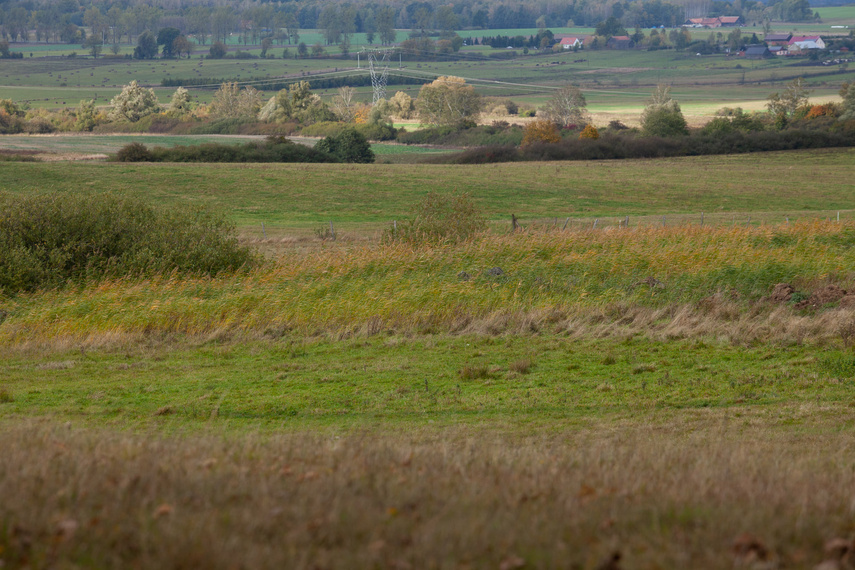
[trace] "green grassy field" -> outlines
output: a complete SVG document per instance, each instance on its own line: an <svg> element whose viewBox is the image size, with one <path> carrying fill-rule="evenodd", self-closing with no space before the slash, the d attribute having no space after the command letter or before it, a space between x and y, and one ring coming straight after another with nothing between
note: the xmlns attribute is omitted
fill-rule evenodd
<svg viewBox="0 0 855 570"><path fill-rule="evenodd" d="M730 222L731 213L743 219L753 211L757 222L767 212L779 220L815 211L851 210L853 151L840 150L683 158L659 160L509 164L474 166L423 165L236 165L5 163L0 172L0 189L13 192L110 192L139 196L166 205L206 204L225 211L240 226L257 226L263 221L270 227L299 229L323 223L382 224L408 216L413 205L430 190L444 192L467 189L490 220L508 220L512 212L524 220L551 218L613 218L707 213L708 221L718 213L720 221ZM122 136L114 146L109 137L93 139L116 148L127 141ZM768 173L786 171L788 183L782 187L779 178ZM87 148L88 136L72 142L80 150ZM760 155L765 168L756 168Z"/></svg>
<svg viewBox="0 0 855 570"><path fill-rule="evenodd" d="M4 460L0 463L0 559L4 566L146 567L410 567L599 568L618 557L627 568L740 568L758 561L789 567L808 567L835 556L823 543L851 536L852 430L855 320L849 292L853 289L852 151L838 150L644 161L515 164L468 167L404 165L220 165L3 163L0 186L4 192L120 193L176 208L212 204L240 226L245 242L271 250L261 266L237 274L97 280L0 298L0 427L4 434ZM331 219L363 227L403 218L428 190L468 190L495 226L490 235L455 246L384 245L344 234L336 242L286 237L294 229L310 230ZM67 141L74 152L108 148L113 137L80 137ZM574 216L567 230L530 223L560 215ZM793 284L790 300L768 298L775 283ZM525 230L508 236L507 215L522 215ZM277 236L248 235L262 223L283 228ZM841 208L841 222L817 220ZM617 226L630 213L630 228Z"/></svg>
<svg viewBox="0 0 855 570"><path fill-rule="evenodd" d="M852 149L672 159L486 165L136 164L64 162L4 162L0 175L2 193L121 194L178 210L208 205L236 224L240 242L265 254L257 267L217 276L165 275L77 281L57 288L0 296L0 425L4 443L0 474L0 567L184 568L759 568L847 567L826 541L839 539L853 551L851 509L855 348L855 221ZM520 85L478 82L479 92L542 105L552 85L581 84L593 111L620 117L639 112L655 83L670 82L687 115L708 115L720 106L758 106L797 73L825 98L855 72L673 53L589 51L496 61L466 59L405 64L407 74L447 74ZM201 60L143 62L30 59L0 62L0 96L51 108L93 97L103 105L131 78L157 85L163 77L272 77L353 67L348 60ZM488 234L458 245L380 244L379 235L410 217L425 193L465 191L490 222ZM0 149L66 154L111 153L131 141L163 145L245 141L248 137L95 136L0 137ZM427 150L376 144L379 163ZM807 30L851 17L848 7L823 9L823 23L792 27ZM782 282L793 286L787 299L770 295ZM523 230L510 234L510 214L520 217ZM338 240L325 234L333 221ZM157 89L163 102L174 90ZM193 91L204 102L212 91Z"/></svg>

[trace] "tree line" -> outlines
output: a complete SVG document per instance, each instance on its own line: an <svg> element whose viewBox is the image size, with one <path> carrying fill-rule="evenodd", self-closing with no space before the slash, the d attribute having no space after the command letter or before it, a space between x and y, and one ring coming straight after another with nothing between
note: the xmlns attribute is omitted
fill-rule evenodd
<svg viewBox="0 0 855 570"><path fill-rule="evenodd" d="M600 0L571 0L565 3L537 0L510 1L464 0L452 4L442 0L390 0L384 3L369 1L333 4L319 0L299 0L288 2L247 1L230 5L211 6L206 0L164 1L155 6L141 0L130 0L120 3L109 0L8 0L0 3L0 38L12 43L30 41L71 44L84 42L91 35L103 45L133 44L145 30L153 33L162 28L176 28L183 36L192 36L200 45L237 38L240 43L256 45L265 38L283 44L299 44L300 30L317 29L323 31L325 44L349 46L355 33L366 34L369 43L391 44L396 40L396 30L411 30L417 34L440 33L464 29L490 29L575 26L594 27L609 18L614 18L627 28L674 27L683 23L687 17L730 15L742 16L746 23L767 23L774 20L799 21L814 19L808 0L771 0L767 3L756 0Z"/></svg>

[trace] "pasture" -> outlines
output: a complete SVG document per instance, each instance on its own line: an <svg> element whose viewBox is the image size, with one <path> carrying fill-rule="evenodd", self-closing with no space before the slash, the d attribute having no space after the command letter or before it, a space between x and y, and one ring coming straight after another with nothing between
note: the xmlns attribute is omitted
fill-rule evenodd
<svg viewBox="0 0 855 570"><path fill-rule="evenodd" d="M416 164L139 164L73 161L3 162L0 193L129 196L180 211L206 206L234 223L240 243L264 253L256 265L220 275L161 275L77 280L58 287L0 295L0 427L4 435L0 485L0 567L347 568L774 568L837 564L852 544L851 509L855 343L855 221L852 149L667 159L459 166ZM662 52L584 52L492 61L467 58L465 51L453 61L404 62L408 75L453 74L475 79L480 92L540 105L554 86L577 82L600 118L637 115L655 83L669 82L688 115L709 116L718 106L756 106L796 75L804 75L817 97L831 97L853 71ZM75 58L0 61L0 96L48 108L93 98L102 106L131 78L157 85L165 77L273 78L353 68L353 60L203 60L142 62ZM475 240L436 246L385 241L429 193L468 192L490 228ZM31 151L58 158L111 154L132 140L155 146L243 140L247 137L91 136L2 137L2 149ZM426 150L373 144L380 162ZM510 214L518 216L523 228L511 233ZM194 89L194 97L206 102L212 91ZM175 89L157 88L163 102Z"/></svg>

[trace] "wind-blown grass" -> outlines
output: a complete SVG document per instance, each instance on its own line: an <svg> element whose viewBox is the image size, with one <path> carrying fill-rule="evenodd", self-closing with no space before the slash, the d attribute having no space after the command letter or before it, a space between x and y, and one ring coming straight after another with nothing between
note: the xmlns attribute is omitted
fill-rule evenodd
<svg viewBox="0 0 855 570"><path fill-rule="evenodd" d="M151 279L94 282L80 289L45 291L3 302L9 316L0 328L0 342L149 334L277 336L287 331L341 335L382 333L460 331L495 333L512 330L572 330L605 323L662 332L679 320L697 334L714 332L715 326L704 331L704 315L718 315L708 322L744 323L757 333L757 323L770 318L762 329L773 337L792 333L777 320L799 320L790 306L767 305L760 313L744 311L770 293L774 284L787 281L806 294L821 285L834 284L851 289L855 259L855 227L850 223L818 222L756 228L690 227L507 235L487 237L455 246L419 247L396 245L288 253L271 264L240 275L209 278L158 277ZM835 320L804 336L821 337L837 333Z"/></svg>

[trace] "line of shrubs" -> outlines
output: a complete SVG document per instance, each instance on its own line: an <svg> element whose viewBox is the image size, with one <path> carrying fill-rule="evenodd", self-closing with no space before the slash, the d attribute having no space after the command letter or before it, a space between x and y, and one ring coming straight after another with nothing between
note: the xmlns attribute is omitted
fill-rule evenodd
<svg viewBox="0 0 855 570"><path fill-rule="evenodd" d="M745 132L737 131L721 134L696 133L690 136L670 138L656 137L641 137L620 133L605 133L597 139L566 138L557 143L537 143L522 147L507 145L490 145L471 149L455 154L430 157L429 162L457 164L479 164L495 162L628 159L710 155L855 146L855 130L833 132L809 130L788 130L780 132Z"/></svg>
<svg viewBox="0 0 855 570"><path fill-rule="evenodd" d="M191 162L214 163L325 163L345 162L354 163L374 163L375 157L366 138L354 129L345 129L318 142L315 148L293 142L281 136L269 136L263 141L252 141L240 144L207 143L196 145L180 145L172 147L157 147L149 148L138 142L131 143L119 149L114 159L119 162Z"/></svg>
<svg viewBox="0 0 855 570"><path fill-rule="evenodd" d="M251 267L261 262L258 255L238 243L234 226L223 217L204 209L157 207L138 199L107 194L75 195L59 193L25 196L3 193L0 197L0 294L6 295L105 278L148 277L161 274L212 275Z"/></svg>
<svg viewBox="0 0 855 570"><path fill-rule="evenodd" d="M196 145L180 145L172 147L158 147L149 148L140 143L130 143L119 150L114 159L119 162L202 162L213 163L217 162L232 163L290 162L311 163L339 162L336 158L329 154L304 145L294 143L282 137L268 137L267 141L236 144L207 143Z"/></svg>

